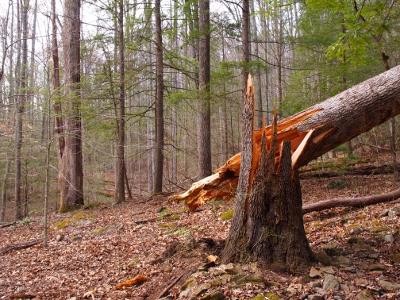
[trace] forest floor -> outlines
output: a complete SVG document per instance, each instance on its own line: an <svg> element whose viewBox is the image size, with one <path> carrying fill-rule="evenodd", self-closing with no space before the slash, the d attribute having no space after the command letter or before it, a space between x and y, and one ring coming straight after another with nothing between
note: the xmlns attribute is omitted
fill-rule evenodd
<svg viewBox="0 0 400 300"><path fill-rule="evenodd" d="M43 239L43 222L41 216L33 216L11 226L0 228L0 299L158 299L163 293L171 299L253 299L312 299L400 299L400 231L400 202L395 202L375 205L362 208L336 208L304 215L305 228L312 249L315 253L324 254L327 261L317 263L304 274L288 274L278 269L254 264L220 266L217 259L215 268L206 262L209 255L218 255L229 230L231 220L221 220L221 214L233 208L233 202L212 201L202 206L194 213L188 213L184 203L168 203L167 196L156 196L148 199L134 199L119 205L108 203L99 203L88 208L66 214L50 213L49 218L48 247L44 248L42 242L23 249L17 249L17 244ZM357 197L389 192L398 188L400 180L392 175L365 175L349 176L344 172L335 178L325 178L316 176L321 170L317 163L302 170L314 176L306 176L301 181L304 204L339 197ZM135 277L144 280L142 284L129 286L119 289L117 285ZM337 166L337 159L324 171L343 170L343 161ZM252 280L236 280L250 275ZM334 281L333 285L327 284L328 278ZM383 161L374 161L378 165Z"/></svg>

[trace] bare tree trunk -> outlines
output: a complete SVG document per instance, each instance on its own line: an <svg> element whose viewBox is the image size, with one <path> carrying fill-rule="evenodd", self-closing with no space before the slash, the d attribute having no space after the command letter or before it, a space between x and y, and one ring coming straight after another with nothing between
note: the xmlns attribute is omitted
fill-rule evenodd
<svg viewBox="0 0 400 300"><path fill-rule="evenodd" d="M198 180L208 176L212 173L211 154L211 122L210 99L210 17L210 5L209 0L199 0L199 29L200 33L199 44L199 89L200 97L198 105L197 124L197 144L199 169L198 172Z"/></svg>
<svg viewBox="0 0 400 300"><path fill-rule="evenodd" d="M81 113L80 76L80 28L81 24L80 17L80 8L81 4L80 0L65 0L64 5L63 46L64 58L65 95L67 103L65 129L65 146L59 173L60 203L60 212L64 212L72 210L80 206L84 205L83 190L83 165L82 142Z"/></svg>
<svg viewBox="0 0 400 300"><path fill-rule="evenodd" d="M164 148L164 108L163 99L164 93L163 66L163 50L161 18L161 13L160 0L155 0L155 9L156 31L156 88L156 108L155 112L156 130L155 153L155 173L154 188L153 192L158 193L162 192L163 178L163 172L164 156L163 152Z"/></svg>
<svg viewBox="0 0 400 300"><path fill-rule="evenodd" d="M7 183L9 175L9 170L10 162L8 150L6 150L6 161L4 173L4 177L2 181L1 201L0 221L3 222L5 221L6 204L7 198Z"/></svg>
<svg viewBox="0 0 400 300"><path fill-rule="evenodd" d="M260 68L258 65L256 71L254 75L255 83L255 101L256 105L255 107L256 115L255 115L257 127L258 129L262 128L263 122L263 111L262 90L261 79ZM253 60L259 61L259 43L256 20L255 0L250 0L251 20L251 38L254 42L254 45L252 47L252 53L254 56Z"/></svg>
<svg viewBox="0 0 400 300"><path fill-rule="evenodd" d="M25 0L23 4L22 11L22 51L21 74L21 87L20 96L18 96L15 136L15 220L19 220L23 218L23 208L21 196L22 175L21 168L21 152L23 140L23 136L22 132L23 128L23 115L24 113L27 95L27 91L26 90L28 86L27 81L27 74L28 70L27 65L28 61L27 54L28 51L27 46L27 40L28 10L29 4L28 0Z"/></svg>
<svg viewBox="0 0 400 300"><path fill-rule="evenodd" d="M125 51L124 34L124 21L123 0L118 0L119 8L118 20L119 60L119 70L120 74L119 81L119 115L118 134L117 157L117 161L116 166L117 170L116 175L116 182L115 203L121 203L125 201L125 133L125 72L124 55Z"/></svg>

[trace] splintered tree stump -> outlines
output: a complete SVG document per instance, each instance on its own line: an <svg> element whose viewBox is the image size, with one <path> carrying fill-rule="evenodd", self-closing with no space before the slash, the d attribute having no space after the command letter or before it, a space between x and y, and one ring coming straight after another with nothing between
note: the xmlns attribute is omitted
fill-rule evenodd
<svg viewBox="0 0 400 300"><path fill-rule="evenodd" d="M231 230L222 257L223 261L235 261L240 262L246 260L262 262L275 265L282 269L293 273L305 270L315 259L306 237L302 215L302 201L300 184L297 169L292 169L291 152L291 142L285 142L277 146L276 141L276 135L273 135L272 141L267 145L265 134L262 141L259 161L248 198L244 206L235 208L241 210L234 217ZM279 150L279 163L276 162L275 155L277 147Z"/></svg>

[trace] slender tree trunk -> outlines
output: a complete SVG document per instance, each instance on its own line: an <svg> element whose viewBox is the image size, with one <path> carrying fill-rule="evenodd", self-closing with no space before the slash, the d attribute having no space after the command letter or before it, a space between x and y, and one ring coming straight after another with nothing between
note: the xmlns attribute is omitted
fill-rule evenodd
<svg viewBox="0 0 400 300"><path fill-rule="evenodd" d="M58 138L57 139L57 149L58 161L59 169L61 166L61 161L64 151L65 146L64 127L64 121L62 115L62 107L60 95L60 76L59 57L58 53L57 30L56 0L52 0L52 16L51 14L52 22L52 55L53 65L52 80L54 92L54 105L53 105L55 116L55 134ZM45 130L46 126L43 126L43 130ZM43 117L45 120L45 113Z"/></svg>
<svg viewBox="0 0 400 300"><path fill-rule="evenodd" d="M124 23L123 0L118 0L119 8L118 22L119 60L119 70L120 74L119 81L119 115L118 134L117 157L117 161L116 166L117 170L116 175L116 182L115 203L121 203L125 201L125 150L125 83L125 73L124 54L125 50L124 35Z"/></svg>
<svg viewBox="0 0 400 300"><path fill-rule="evenodd" d="M27 54L28 50L27 44L28 10L29 4L28 0L25 0L23 4L22 11L22 53L21 76L21 88L20 95L18 96L16 124L15 135L15 220L19 220L23 218L23 208L21 195L22 181L21 158L21 152L23 140L23 115L24 113L27 95L27 91L26 90L28 86L27 81L27 74L28 70L27 66L28 60Z"/></svg>
<svg viewBox="0 0 400 300"><path fill-rule="evenodd" d="M9 170L10 162L8 150L6 150L6 158L5 156L6 161L4 173L4 176L2 182L1 201L0 221L4 222L5 220L6 207L7 195L7 183L9 175Z"/></svg>
<svg viewBox="0 0 400 300"><path fill-rule="evenodd" d="M256 112L256 119L257 129L262 128L263 122L263 111L262 90L261 79L260 68L258 65L256 71L254 75L255 83L255 90ZM251 39L254 40L254 46L252 46L252 55L254 52L254 60L259 61L259 42L257 28L256 20L255 1L257 0L250 0L251 18Z"/></svg>
<svg viewBox="0 0 400 300"><path fill-rule="evenodd" d="M158 193L162 192L163 178L163 172L164 156L163 152L164 148L164 112L163 95L164 91L163 68L163 50L161 18L161 13L160 0L155 0L155 9L156 31L156 108L155 112L156 130L155 153L155 168L154 193Z"/></svg>
<svg viewBox="0 0 400 300"><path fill-rule="evenodd" d="M80 74L80 28L81 24L80 17L80 8L81 4L80 0L65 0L64 5L63 46L64 59L65 95L67 104L65 128L65 146L59 173L60 203L60 212L64 212L69 211L78 207L84 205L83 190L83 165L82 142L81 113Z"/></svg>
<svg viewBox="0 0 400 300"><path fill-rule="evenodd" d="M209 30L210 22L210 5L209 0L199 0L199 28L200 32L199 47L199 89L200 97L198 105L199 111L197 115L197 137L198 161L198 165L199 169L198 178L199 179L209 176L212 172L211 155L211 122L210 99L210 28Z"/></svg>

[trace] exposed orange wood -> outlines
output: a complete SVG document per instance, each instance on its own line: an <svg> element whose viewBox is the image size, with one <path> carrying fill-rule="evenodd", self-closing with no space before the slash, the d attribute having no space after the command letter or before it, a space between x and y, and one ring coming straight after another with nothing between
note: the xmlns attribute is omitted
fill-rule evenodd
<svg viewBox="0 0 400 300"><path fill-rule="evenodd" d="M221 167L215 170L215 174L194 183L191 188L184 193L172 196L169 200L176 201L185 201L191 211L195 211L197 207L212 199L223 199L228 200L233 198L238 182L238 178L240 170L241 152L232 157ZM309 109L277 123L277 135L276 142L277 144L275 156L275 170L279 169L279 165L281 154L281 146L284 141L291 141L293 166L315 130L307 132L299 132L295 126L322 109ZM267 140L266 145L267 149L271 149L271 142L273 131L273 126L269 125L253 132L252 165L252 169L250 175L250 186L254 177L260 157L261 151L261 144L262 134L265 132ZM247 90L248 101L254 101L254 90L251 88ZM320 138L326 135L315 137ZM330 131L325 133L327 135Z"/></svg>

